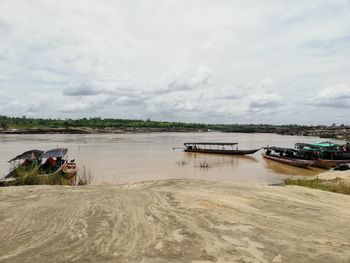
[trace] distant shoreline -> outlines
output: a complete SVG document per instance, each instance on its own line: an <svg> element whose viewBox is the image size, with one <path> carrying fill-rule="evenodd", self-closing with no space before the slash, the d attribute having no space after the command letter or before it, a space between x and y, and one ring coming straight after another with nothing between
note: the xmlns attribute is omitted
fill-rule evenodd
<svg viewBox="0 0 350 263"><path fill-rule="evenodd" d="M95 128L83 127L81 128L34 128L18 129L14 129L0 130L0 134L114 134L137 133L146 133L165 132L163 133L170 132L208 132L208 130L192 129L183 129L161 128L112 128L108 127L104 128Z"/></svg>
<svg viewBox="0 0 350 263"><path fill-rule="evenodd" d="M270 133L284 135L311 136L323 138L331 138L343 140L350 140L350 125L338 125L334 124L330 126L322 125L313 126L290 124L281 125L263 124L219 124L197 123L177 122L134 119L95 118L71 119L50 119L19 117L0 116L0 134L111 134L134 133L176 132L207 132L211 131L231 133Z"/></svg>
<svg viewBox="0 0 350 263"><path fill-rule="evenodd" d="M47 128L43 127L33 128L1 129L0 130L0 134L12 134L16 135L23 134L115 134L136 133L177 132L212 132L235 133L270 133L282 135L307 136L311 136L323 138L329 138L343 140L350 140L350 127L334 127L314 128L314 127L289 130L276 128L273 125L271 129L259 129L259 127L248 130L244 127L240 129L239 127L233 130L221 130L185 128L167 127L163 128L139 127L115 128L111 127L99 128L83 127Z"/></svg>

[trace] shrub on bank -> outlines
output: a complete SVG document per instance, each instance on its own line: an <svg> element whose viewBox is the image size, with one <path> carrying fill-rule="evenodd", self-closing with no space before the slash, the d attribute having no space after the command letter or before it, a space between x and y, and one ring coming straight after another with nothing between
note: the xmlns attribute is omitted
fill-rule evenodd
<svg viewBox="0 0 350 263"><path fill-rule="evenodd" d="M0 186L10 186L33 185L63 185L67 186L82 185L87 185L91 183L93 178L91 171L86 169L85 166L78 170L77 174L73 176L68 176L62 172L57 173L52 175L40 176L39 167L35 165L28 167L20 167L16 169L14 178L16 180L8 181L1 181Z"/></svg>

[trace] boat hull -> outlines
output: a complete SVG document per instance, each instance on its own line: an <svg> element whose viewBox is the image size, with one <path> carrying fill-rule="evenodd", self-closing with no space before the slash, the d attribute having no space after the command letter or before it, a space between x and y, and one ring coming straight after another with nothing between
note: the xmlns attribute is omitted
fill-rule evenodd
<svg viewBox="0 0 350 263"><path fill-rule="evenodd" d="M216 154L233 155L244 155L253 154L260 150L261 149L247 150L227 150L209 149L186 149L183 151L187 152L204 153Z"/></svg>
<svg viewBox="0 0 350 263"><path fill-rule="evenodd" d="M57 170L54 171L50 173L44 173L37 175L40 176L54 176L62 172L64 167L67 163L69 161L65 160L64 161Z"/></svg>
<svg viewBox="0 0 350 263"><path fill-rule="evenodd" d="M321 159L317 159L313 165L312 166L324 169L328 169L333 168L340 164L350 163L350 160L333 160Z"/></svg>
<svg viewBox="0 0 350 263"><path fill-rule="evenodd" d="M308 160L296 159L292 158L275 156L263 154L263 157L267 159L271 160L285 164L301 168L307 168L315 163L315 161L313 160Z"/></svg>
<svg viewBox="0 0 350 263"><path fill-rule="evenodd" d="M63 172L66 177L72 177L76 175L77 173L77 165L74 163L71 162L67 164L63 167Z"/></svg>
<svg viewBox="0 0 350 263"><path fill-rule="evenodd" d="M77 174L77 170L70 169L68 170L63 170L64 175L67 177L71 177L76 175Z"/></svg>

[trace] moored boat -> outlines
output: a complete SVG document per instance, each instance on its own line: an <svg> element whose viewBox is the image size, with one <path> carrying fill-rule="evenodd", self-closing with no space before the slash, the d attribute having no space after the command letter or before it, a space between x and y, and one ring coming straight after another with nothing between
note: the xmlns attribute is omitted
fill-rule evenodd
<svg viewBox="0 0 350 263"><path fill-rule="evenodd" d="M74 160L68 161L67 155L68 149L64 148L57 148L45 152L38 150L33 150L27 151L17 156L9 161L13 167L9 174L0 180L0 186L10 186L32 184L55 184L74 185L76 181L77 165Z"/></svg>
<svg viewBox="0 0 350 263"><path fill-rule="evenodd" d="M310 160L300 159L296 157L295 152L297 152L293 149L286 148L272 147L268 147L264 149L267 151L261 155L263 156L263 157L274 161L293 166L301 168L307 168L315 163L315 160Z"/></svg>
<svg viewBox="0 0 350 263"><path fill-rule="evenodd" d="M25 152L15 157L8 161L10 163L10 167L11 167L9 172L5 177L0 180L1 182L8 183L16 180L20 173L35 169L39 166L41 161L40 157L43 152L44 151L34 149Z"/></svg>
<svg viewBox="0 0 350 263"><path fill-rule="evenodd" d="M186 152L207 153L216 154L237 155L244 155L253 154L260 150L261 148L257 149L247 150L239 150L238 147L238 143L227 143L221 142L217 143L211 142L188 142L184 143L185 148L184 151Z"/></svg>
<svg viewBox="0 0 350 263"><path fill-rule="evenodd" d="M263 154L263 157L267 159L273 160L281 163L298 167L303 168L307 168L313 164L314 164L314 161L312 160L305 160L293 158L290 158L282 156L274 156Z"/></svg>
<svg viewBox="0 0 350 263"><path fill-rule="evenodd" d="M304 158L311 159L315 159L314 167L320 167L318 168L328 169L333 168L340 164L350 163L350 145L348 144L343 145L335 144L331 142L321 142L312 144L302 143L296 143L294 148L298 151L298 155Z"/></svg>

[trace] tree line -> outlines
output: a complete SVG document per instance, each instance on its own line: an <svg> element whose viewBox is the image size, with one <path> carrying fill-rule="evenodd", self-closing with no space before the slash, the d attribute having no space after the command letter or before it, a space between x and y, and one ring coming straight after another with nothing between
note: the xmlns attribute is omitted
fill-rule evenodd
<svg viewBox="0 0 350 263"><path fill-rule="evenodd" d="M194 123L176 122L160 121L133 119L96 118L66 119L48 119L40 118L16 117L0 116L0 129L20 129L43 128L118 128L122 129L129 128L154 128L178 130L210 130L226 132L243 132L247 133L264 132L270 133L271 132L295 131L306 130L312 128L324 128L327 126L308 126L291 124L291 125L252 124L214 124Z"/></svg>

